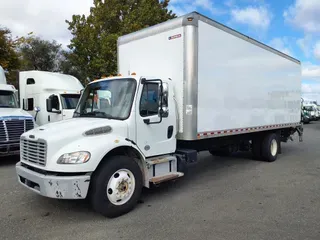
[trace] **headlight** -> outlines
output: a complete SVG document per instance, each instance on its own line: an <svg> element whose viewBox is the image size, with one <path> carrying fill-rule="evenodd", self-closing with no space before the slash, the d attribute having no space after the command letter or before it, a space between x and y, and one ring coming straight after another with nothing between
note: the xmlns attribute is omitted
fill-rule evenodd
<svg viewBox="0 0 320 240"><path fill-rule="evenodd" d="M89 162L90 156L91 156L89 152L83 151L78 151L80 152L67 153L60 156L57 162L59 164L79 164L86 163L88 160Z"/></svg>

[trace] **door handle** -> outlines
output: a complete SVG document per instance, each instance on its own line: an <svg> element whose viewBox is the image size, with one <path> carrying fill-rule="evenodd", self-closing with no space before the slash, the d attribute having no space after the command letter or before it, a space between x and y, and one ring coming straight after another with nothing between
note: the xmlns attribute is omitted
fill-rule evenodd
<svg viewBox="0 0 320 240"><path fill-rule="evenodd" d="M172 137L173 133L173 129L174 129L172 125L168 127L167 134L167 138L170 139Z"/></svg>

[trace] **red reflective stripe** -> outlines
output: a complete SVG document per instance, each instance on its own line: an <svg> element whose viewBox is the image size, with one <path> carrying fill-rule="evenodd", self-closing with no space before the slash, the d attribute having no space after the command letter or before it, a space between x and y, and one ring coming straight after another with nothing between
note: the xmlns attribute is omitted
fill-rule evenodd
<svg viewBox="0 0 320 240"><path fill-rule="evenodd" d="M212 135L227 134L239 132L245 132L254 130L265 129L277 128L285 126L296 125L299 123L293 123L291 124L283 124L262 126L251 128L238 129L226 130L221 130L213 132L210 132L198 133L198 136L208 136Z"/></svg>

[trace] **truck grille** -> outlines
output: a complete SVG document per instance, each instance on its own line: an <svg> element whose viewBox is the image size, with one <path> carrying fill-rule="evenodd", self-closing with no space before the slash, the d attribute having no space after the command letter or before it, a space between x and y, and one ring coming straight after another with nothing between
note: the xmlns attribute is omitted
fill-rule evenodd
<svg viewBox="0 0 320 240"><path fill-rule="evenodd" d="M6 129L4 125L4 121L0 121L0 142L6 142L7 140L7 133Z"/></svg>
<svg viewBox="0 0 320 240"><path fill-rule="evenodd" d="M21 120L17 119L13 119L11 120L4 120L0 121L0 143L17 142L19 143L20 139L20 136L25 132L30 130L34 128L34 124L32 120L30 119L25 119Z"/></svg>
<svg viewBox="0 0 320 240"><path fill-rule="evenodd" d="M20 146L21 150L20 155L21 153L21 159L28 162L36 164L41 166L45 166L46 164L46 158L47 146L45 141L39 140L37 141L29 140L22 138L21 139Z"/></svg>

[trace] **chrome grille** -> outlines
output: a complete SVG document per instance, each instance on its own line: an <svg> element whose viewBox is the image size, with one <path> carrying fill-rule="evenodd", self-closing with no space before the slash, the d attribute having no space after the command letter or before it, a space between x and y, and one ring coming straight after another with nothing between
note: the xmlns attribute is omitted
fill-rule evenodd
<svg viewBox="0 0 320 240"><path fill-rule="evenodd" d="M45 141L38 140L38 141L33 140L29 140L22 138L21 137L20 148L20 152L22 160L26 161L43 166L47 165L46 164L46 158L47 146Z"/></svg>
<svg viewBox="0 0 320 240"><path fill-rule="evenodd" d="M0 121L0 142L7 142L7 133L6 129L4 125L4 121Z"/></svg>
<svg viewBox="0 0 320 240"><path fill-rule="evenodd" d="M30 119L26 119L25 122L25 131L28 131L34 128L34 125L33 120Z"/></svg>
<svg viewBox="0 0 320 240"><path fill-rule="evenodd" d="M25 132L30 130L34 128L34 124L32 119L12 119L8 120L4 120L0 121L0 144L2 143L15 142L19 143L20 139L20 136Z"/></svg>
<svg viewBox="0 0 320 240"><path fill-rule="evenodd" d="M19 141L20 137L25 131L25 125L24 120L10 120L8 121L4 121L5 129L6 127L7 133L8 141Z"/></svg>

